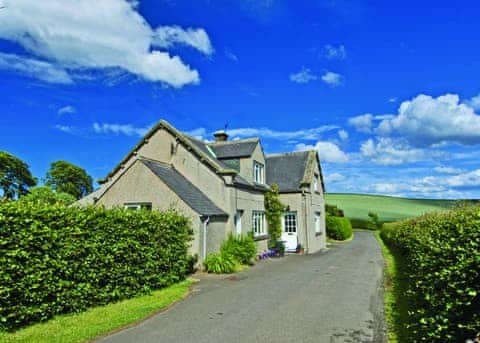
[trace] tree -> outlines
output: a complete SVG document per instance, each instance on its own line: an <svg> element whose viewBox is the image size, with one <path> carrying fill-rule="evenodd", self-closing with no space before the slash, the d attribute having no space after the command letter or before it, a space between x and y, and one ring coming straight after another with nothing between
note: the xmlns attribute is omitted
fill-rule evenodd
<svg viewBox="0 0 480 343"><path fill-rule="evenodd" d="M27 193L29 187L36 185L37 180L32 175L27 164L18 158L4 151L0 151L0 188L3 192L3 198L14 199L19 197Z"/></svg>
<svg viewBox="0 0 480 343"><path fill-rule="evenodd" d="M77 200L74 196L68 193L60 192L54 192L50 187L46 186L38 186L30 189L28 194L24 196L19 200L22 202L27 202L37 204L46 204L51 205L56 204L69 205Z"/></svg>
<svg viewBox="0 0 480 343"><path fill-rule="evenodd" d="M280 201L279 196L279 190L278 185L272 184L270 190L266 192L265 197L265 210L266 218L268 225L268 231L271 241L274 242L278 241L281 237L282 229L281 224L281 220L282 214L286 206Z"/></svg>
<svg viewBox="0 0 480 343"><path fill-rule="evenodd" d="M84 169L66 161L61 160L52 162L49 170L46 175L45 184L57 192L62 192L72 194L77 200L93 191L93 179Z"/></svg>

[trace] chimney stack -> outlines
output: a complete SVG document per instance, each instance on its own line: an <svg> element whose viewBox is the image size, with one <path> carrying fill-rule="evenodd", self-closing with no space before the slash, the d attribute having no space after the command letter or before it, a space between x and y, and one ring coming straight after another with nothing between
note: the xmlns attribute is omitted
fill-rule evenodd
<svg viewBox="0 0 480 343"><path fill-rule="evenodd" d="M228 135L224 130L219 130L214 133L215 142L223 142L227 141L229 136Z"/></svg>

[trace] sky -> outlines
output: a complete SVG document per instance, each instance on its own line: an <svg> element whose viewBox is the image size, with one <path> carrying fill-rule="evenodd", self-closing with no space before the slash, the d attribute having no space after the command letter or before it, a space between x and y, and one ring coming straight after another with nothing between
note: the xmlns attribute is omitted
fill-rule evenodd
<svg viewBox="0 0 480 343"><path fill-rule="evenodd" d="M322 0L300 1L272 0L136 0L0 0L0 149L12 153L28 163L33 174L41 180L54 160L67 160L84 168L96 179L104 177L158 120L165 119L180 130L210 141L213 132L226 127L231 139L260 136L266 154L317 148L321 160L327 192L369 193L420 198L480 198L480 46L478 42L480 5L475 1L401 1Z"/></svg>

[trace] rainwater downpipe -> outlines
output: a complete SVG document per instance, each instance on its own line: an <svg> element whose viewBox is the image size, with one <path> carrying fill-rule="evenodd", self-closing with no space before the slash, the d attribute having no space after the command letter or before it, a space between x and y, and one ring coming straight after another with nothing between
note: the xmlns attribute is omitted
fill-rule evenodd
<svg viewBox="0 0 480 343"><path fill-rule="evenodd" d="M207 240L206 242L207 236L207 228L210 218L208 215L205 220L203 222L203 261L205 261L207 253Z"/></svg>
<svg viewBox="0 0 480 343"><path fill-rule="evenodd" d="M305 252L308 253L309 253L309 235L308 224L307 205L307 195L304 188L303 190L302 188L302 193L304 208L304 223L305 227L306 243Z"/></svg>

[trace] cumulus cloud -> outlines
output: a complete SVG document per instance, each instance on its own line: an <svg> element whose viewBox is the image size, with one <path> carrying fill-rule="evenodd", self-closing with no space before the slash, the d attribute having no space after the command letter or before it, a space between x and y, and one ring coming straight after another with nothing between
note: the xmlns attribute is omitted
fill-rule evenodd
<svg viewBox="0 0 480 343"><path fill-rule="evenodd" d="M92 127L94 132L98 134L110 134L112 133L118 135L123 134L121 135L134 136L144 136L148 131L151 127L136 127L130 124L105 123L97 123L95 122Z"/></svg>
<svg viewBox="0 0 480 343"><path fill-rule="evenodd" d="M29 74L48 82L65 83L73 83L68 71L72 70L116 68L121 68L148 81L161 82L178 88L188 84L197 84L200 80L198 72L186 64L177 56L171 56L168 52L156 50L151 48L181 44L191 46L207 54L213 51L206 32L202 29L191 29L184 30L176 26L161 27L153 29L143 17L137 12L135 2L124 0L104 0L100 1L90 0L65 1L59 0L42 1L28 0L4 0L3 4L8 10L8 15L0 15L0 38L16 42L41 60L34 60L16 55L15 59L23 59L23 63L36 66L37 71ZM13 69L26 73L27 68L17 64Z"/></svg>
<svg viewBox="0 0 480 343"><path fill-rule="evenodd" d="M478 95L473 97L465 102L466 104L475 110L480 110L480 94Z"/></svg>
<svg viewBox="0 0 480 343"><path fill-rule="evenodd" d="M299 72L290 74L289 78L290 80L291 81L296 83L305 84L318 79L318 77L314 74L312 72L309 68L302 67L302 68Z"/></svg>
<svg viewBox="0 0 480 343"><path fill-rule="evenodd" d="M434 167L434 169L437 173L444 174L458 174L463 172L463 170L462 169L446 166L436 166L438 167Z"/></svg>
<svg viewBox="0 0 480 343"><path fill-rule="evenodd" d="M430 152L427 155L425 150L411 147L407 144L384 137L380 137L375 142L373 139L369 139L361 144L360 151L361 155L369 160L382 165L397 165L425 160L426 158L435 156L439 152Z"/></svg>
<svg viewBox="0 0 480 343"><path fill-rule="evenodd" d="M62 115L68 114L72 114L76 113L76 108L74 106L68 105L66 106L64 106L58 109L57 114Z"/></svg>
<svg viewBox="0 0 480 343"><path fill-rule="evenodd" d="M12 70L27 76L41 80L49 83L64 84L71 84L74 82L66 70L51 63L14 54L6 54L0 52L0 69L7 70ZM1 19L0 24L1 26Z"/></svg>
<svg viewBox="0 0 480 343"><path fill-rule="evenodd" d="M480 116L474 112L473 108L466 104L460 103L459 95L451 94L442 95L436 98L422 94L409 101L404 101L399 108L398 114L393 117L382 120L376 131L379 135L386 136L399 136L407 139L410 144L421 147L448 142L454 142L466 145L480 144Z"/></svg>
<svg viewBox="0 0 480 343"><path fill-rule="evenodd" d="M336 87L342 84L343 80L343 78L340 74L328 71L321 76L321 80L331 87Z"/></svg>
<svg viewBox="0 0 480 343"><path fill-rule="evenodd" d="M335 144L331 142L325 141L319 141L314 145L308 145L301 143L296 145L296 149L300 151L308 150L312 150L314 149L318 151L320 158L322 162L337 163L345 163L349 161L348 155L343 151Z"/></svg>
<svg viewBox="0 0 480 343"><path fill-rule="evenodd" d="M325 175L325 180L328 184L328 182L333 182L331 183L343 181L347 178L343 175L343 174L335 172L335 173Z"/></svg>
<svg viewBox="0 0 480 343"><path fill-rule="evenodd" d="M205 30L201 28L197 29L191 28L184 29L179 26L163 26L156 29L153 38L152 45L157 47L168 48L178 44L189 46L194 48L207 55L211 55L214 51L208 35Z"/></svg>
<svg viewBox="0 0 480 343"><path fill-rule="evenodd" d="M334 59L343 60L347 58L346 50L344 46L345 45L340 45L336 46L328 44L324 46L324 53L326 58L329 59Z"/></svg>
<svg viewBox="0 0 480 343"><path fill-rule="evenodd" d="M354 116L356 117L351 117L348 121L349 125L354 126L357 131L365 133L371 133L372 131L373 119L373 115L371 114L363 114L365 115Z"/></svg>
<svg viewBox="0 0 480 343"><path fill-rule="evenodd" d="M73 133L75 129L74 127L65 125L55 125L54 128L65 133Z"/></svg>
<svg viewBox="0 0 480 343"><path fill-rule="evenodd" d="M339 138L343 141L344 141L348 140L349 136L348 132L342 129L338 131Z"/></svg>
<svg viewBox="0 0 480 343"><path fill-rule="evenodd" d="M267 128L243 128L231 129L227 130L227 133L232 136L243 137L248 137L259 136L265 138L277 139L286 140L298 139L309 140L315 140L319 139L322 133L333 130L338 129L338 126L330 125L325 125L319 127L299 130L291 131L282 131L274 130Z"/></svg>

